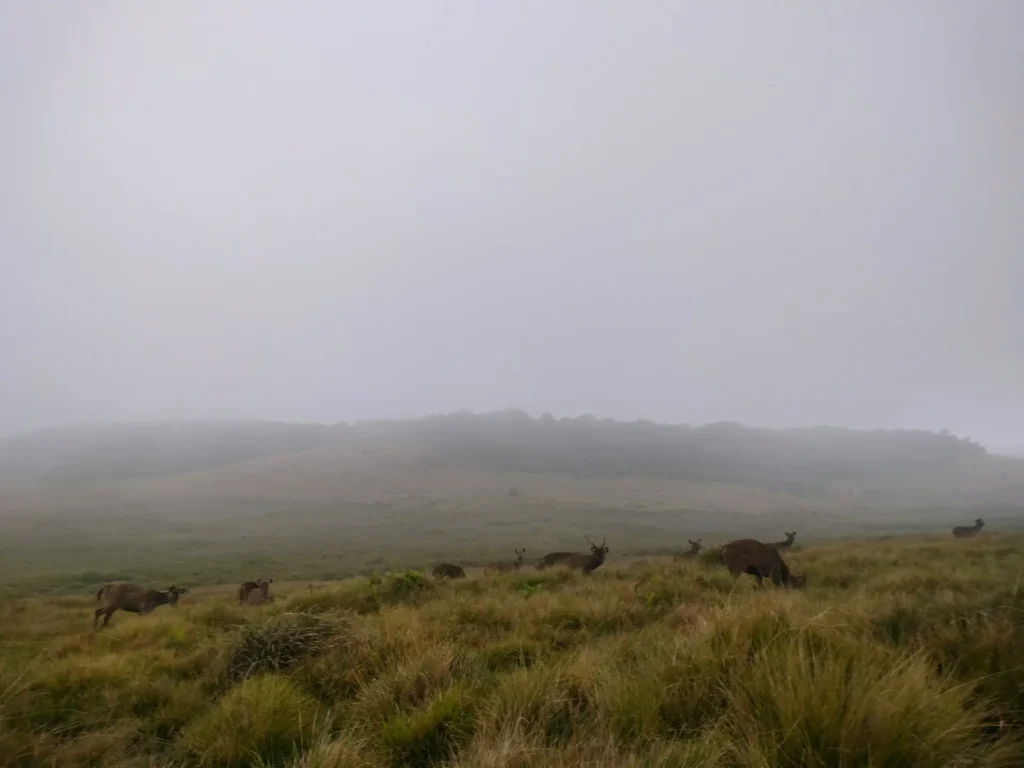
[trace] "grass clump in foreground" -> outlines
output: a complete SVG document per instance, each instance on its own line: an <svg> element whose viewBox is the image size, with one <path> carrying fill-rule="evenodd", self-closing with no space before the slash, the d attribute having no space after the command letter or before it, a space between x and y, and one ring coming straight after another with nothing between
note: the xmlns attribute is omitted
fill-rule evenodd
<svg viewBox="0 0 1024 768"><path fill-rule="evenodd" d="M328 648L337 631L330 622L317 615L298 613L287 613L271 617L264 621L242 626L231 647L228 670L232 679L239 680L256 674L287 671L296 665L301 659L319 654Z"/></svg>
<svg viewBox="0 0 1024 768"><path fill-rule="evenodd" d="M892 539L809 548L786 555L794 568L811 576L807 591L754 590L750 579L734 580L712 561L610 563L590 576L521 572L438 584L411 572L339 583L311 593L303 584L279 585L277 603L259 608L237 606L231 587L191 591L177 609L120 618L108 631L91 632L91 596L10 600L0 604L0 765L103 766L281 766L288 768L415 766L682 766L1007 767L1024 762L1024 536L984 536L974 540Z"/></svg>

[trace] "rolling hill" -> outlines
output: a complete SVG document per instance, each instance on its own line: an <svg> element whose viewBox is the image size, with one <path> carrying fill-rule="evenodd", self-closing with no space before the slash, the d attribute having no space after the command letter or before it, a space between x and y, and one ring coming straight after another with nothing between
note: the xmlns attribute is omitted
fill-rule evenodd
<svg viewBox="0 0 1024 768"><path fill-rule="evenodd" d="M843 536L943 530L981 514L994 529L1024 527L1024 460L989 455L982 446L947 434L909 431L862 432L833 428L766 430L725 423L696 427L530 416L517 411L478 415L463 413L419 419L325 426L251 422L172 422L70 428L29 434L0 443L0 579L43 583L56 573L54 584L88 583L112 563L132 562L132 573L208 572L214 562L224 578L233 578L241 563L264 563L276 573L346 574L371 567L425 562L455 554L472 563L524 544L532 549L578 547L584 535L609 535L617 553L669 550L693 535L711 541L742 534L773 540L796 527L802 541Z"/></svg>

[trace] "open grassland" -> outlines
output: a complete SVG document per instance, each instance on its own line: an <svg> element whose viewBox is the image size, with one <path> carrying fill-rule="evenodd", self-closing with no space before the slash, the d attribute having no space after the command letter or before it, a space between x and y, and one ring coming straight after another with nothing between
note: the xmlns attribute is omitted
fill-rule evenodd
<svg viewBox="0 0 1024 768"><path fill-rule="evenodd" d="M798 530L797 543L866 536L943 533L978 516L985 518L988 531L1024 531L1024 507L1011 505L959 508L807 510L786 506L752 515L732 509L725 503L705 508L618 507L563 503L521 495L499 499L457 499L453 491L449 496L411 501L406 505L335 503L309 507L305 501L280 502L250 498L218 501L174 498L159 506L119 505L108 500L79 499L79 508L22 506L0 493L0 597L85 593L108 581L131 580L165 589L172 583L187 587L245 581L257 573L273 574L279 580L335 580L387 570L424 568L449 557L471 565L511 556L513 548L527 546L529 557L538 557L545 551L585 548L584 535L607 539L615 558L671 552L692 537L709 542L735 538L738 532L768 541L781 540L786 530Z"/></svg>
<svg viewBox="0 0 1024 768"><path fill-rule="evenodd" d="M664 558L616 562L616 552L590 577L553 571L490 575L474 571L467 580L438 584L411 571L316 585L275 583L276 601L263 607L239 606L233 586L192 589L174 610L163 606L146 618L116 612L108 629L91 631L95 596L8 598L0 604L0 764L14 766L285 766L309 768L368 768L372 766L935 766L1019 766L1024 764L1024 535L992 534L970 539L890 538L811 547L785 555L794 570L810 576L807 590L754 589L751 578L733 579L710 555L680 564Z"/></svg>

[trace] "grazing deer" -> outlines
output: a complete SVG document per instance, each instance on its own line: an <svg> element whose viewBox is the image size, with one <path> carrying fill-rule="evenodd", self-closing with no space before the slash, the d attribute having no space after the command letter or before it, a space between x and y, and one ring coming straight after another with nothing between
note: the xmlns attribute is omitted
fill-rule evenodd
<svg viewBox="0 0 1024 768"><path fill-rule="evenodd" d="M767 545L777 550L791 548L796 536L796 531L795 531L785 533L786 537L785 541L775 542Z"/></svg>
<svg viewBox="0 0 1024 768"><path fill-rule="evenodd" d="M958 526L953 528L952 531L955 538L964 538L976 536L985 524L981 518L976 518L974 526Z"/></svg>
<svg viewBox="0 0 1024 768"><path fill-rule="evenodd" d="M97 594L97 600L104 599L103 607L96 609L94 617L94 630L101 615L104 615L104 626L108 626L111 615L118 610L144 615L148 614L161 605L168 604L173 607L177 604L179 596L187 592L184 588L180 589L172 585L165 593L128 583L117 583L104 586Z"/></svg>
<svg viewBox="0 0 1024 768"><path fill-rule="evenodd" d="M465 573L462 567L448 563L444 563L436 566L432 572L435 578L439 579L444 578L465 578Z"/></svg>
<svg viewBox="0 0 1024 768"><path fill-rule="evenodd" d="M699 552L702 546L702 539L688 540L691 550L681 553L676 552L673 556L673 560L677 562L681 560L694 558Z"/></svg>
<svg viewBox="0 0 1024 768"><path fill-rule="evenodd" d="M521 568L523 561L523 556L526 550L525 547L521 549L517 548L513 550L517 556L516 560L512 561L499 561L490 566L489 570L494 570L500 572L508 572L517 571Z"/></svg>
<svg viewBox="0 0 1024 768"><path fill-rule="evenodd" d="M609 549L605 544L605 538L600 546L597 545L587 537L588 542L591 548L591 554L563 552L548 553L537 563L536 570L544 570L551 565L564 565L571 569L579 569L585 574L589 574L603 563Z"/></svg>
<svg viewBox="0 0 1024 768"><path fill-rule="evenodd" d="M239 590L239 603L242 604L246 602L254 602L250 597L250 593L258 590L259 598L255 603L269 601L269 584L273 583L273 578L266 580L248 581L242 584Z"/></svg>
<svg viewBox="0 0 1024 768"><path fill-rule="evenodd" d="M752 539L731 541L722 548L723 561L732 574L737 577L745 573L752 575L757 579L758 587L762 586L762 578L769 578L776 586L803 587L806 581L806 576L799 576L792 574L776 548Z"/></svg>

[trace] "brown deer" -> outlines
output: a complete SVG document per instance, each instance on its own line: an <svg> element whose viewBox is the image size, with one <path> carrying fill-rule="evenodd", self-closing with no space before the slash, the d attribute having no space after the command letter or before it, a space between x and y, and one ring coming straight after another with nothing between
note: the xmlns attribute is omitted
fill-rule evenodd
<svg viewBox="0 0 1024 768"><path fill-rule="evenodd" d="M510 572L517 571L521 568L523 561L523 556L526 550L525 547L521 549L517 548L513 550L517 556L516 560L512 561L499 561L490 566L488 570L492 570L505 573Z"/></svg>
<svg viewBox="0 0 1024 768"><path fill-rule="evenodd" d="M239 603L242 604L246 602L254 602L250 598L250 593L257 590L260 598L257 602L265 602L269 601L269 584L273 583L273 578L265 580L248 581L242 584L239 590Z"/></svg>
<svg viewBox="0 0 1024 768"><path fill-rule="evenodd" d="M600 546L595 544L587 537L588 542L591 548L591 554L564 552L548 553L537 563L536 570L543 570L552 565L563 565L571 569L579 569L585 574L590 574L604 562L605 556L610 550L605 544L605 538Z"/></svg>
<svg viewBox="0 0 1024 768"><path fill-rule="evenodd" d="M444 578L465 578L465 573L462 567L448 563L444 563L436 566L432 572L435 578L439 579Z"/></svg>
<svg viewBox="0 0 1024 768"><path fill-rule="evenodd" d="M732 575L736 577L745 573L752 575L757 579L758 587L762 586L762 579L769 578L776 586L803 587L806 582L806 576L799 576L792 574L776 548L752 539L743 539L730 542L723 546L722 551L723 560Z"/></svg>
<svg viewBox="0 0 1024 768"><path fill-rule="evenodd" d="M783 549L790 549L796 537L796 530L791 532L785 532L786 538L784 541L770 543L769 546L776 550Z"/></svg>
<svg viewBox="0 0 1024 768"><path fill-rule="evenodd" d="M108 626L111 615L118 610L144 615L148 614L161 605L168 604L173 607L177 604L179 596L187 592L185 588L180 589L173 585L165 592L149 589L129 583L117 583L103 586L97 594L97 600L104 599L103 607L96 609L94 617L94 630L101 615L104 615L104 626Z"/></svg>
<svg viewBox="0 0 1024 768"><path fill-rule="evenodd" d="M691 547L689 551L680 553L678 552L673 555L673 560L676 562L687 559L692 559L698 554L702 546L702 539L688 540Z"/></svg>
<svg viewBox="0 0 1024 768"><path fill-rule="evenodd" d="M981 518L976 518L974 526L958 526L953 528L952 531L955 538L966 538L976 536L985 524Z"/></svg>

